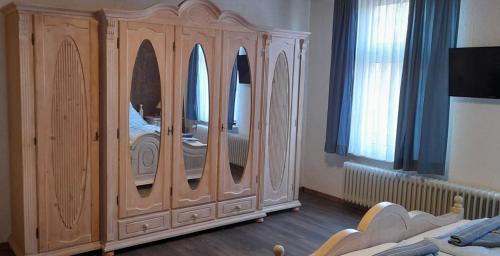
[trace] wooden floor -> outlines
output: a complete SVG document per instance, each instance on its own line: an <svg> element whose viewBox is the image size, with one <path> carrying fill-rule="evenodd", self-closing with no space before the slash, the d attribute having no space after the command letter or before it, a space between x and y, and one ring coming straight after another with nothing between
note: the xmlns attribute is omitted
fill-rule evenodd
<svg viewBox="0 0 500 256"><path fill-rule="evenodd" d="M342 229L356 227L362 216L362 211L307 193L301 193L300 198L303 206L299 212L285 211L274 213L265 218L264 223L259 224L252 221L233 225L180 237L161 241L127 249L115 252L117 255L130 256L163 255L188 256L216 256L257 255L261 256L272 255L272 247L276 244L281 244L285 246L287 256L299 256L308 255L316 249L333 234ZM100 255L95 252L85 255ZM3 254L0 250L0 255L10 255L9 253Z"/></svg>

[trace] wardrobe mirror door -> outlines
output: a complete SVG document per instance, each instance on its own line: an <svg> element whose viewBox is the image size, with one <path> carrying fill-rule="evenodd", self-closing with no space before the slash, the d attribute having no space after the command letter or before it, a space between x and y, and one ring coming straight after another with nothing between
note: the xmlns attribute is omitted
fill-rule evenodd
<svg viewBox="0 0 500 256"><path fill-rule="evenodd" d="M272 187L275 191L279 189L283 181L286 164L287 149L289 128L289 73L287 61L285 53L281 52L278 56L275 65L272 83L270 103L269 130L269 159L270 179Z"/></svg>
<svg viewBox="0 0 500 256"><path fill-rule="evenodd" d="M246 51L243 47L240 47L236 54L231 74L228 97L227 141L228 149L227 151L230 169L233 180L236 184L239 184L243 175L247 161L249 148L250 133L252 92L251 75L249 67L249 63Z"/></svg>
<svg viewBox="0 0 500 256"><path fill-rule="evenodd" d="M183 100L182 145L185 175L190 186L193 190L197 188L200 181L203 175L207 150L209 127L209 80L207 66L203 49L200 44L196 44L191 52L188 64L188 75L183 95Z"/></svg>
<svg viewBox="0 0 500 256"><path fill-rule="evenodd" d="M160 76L157 59L152 43L147 39L141 42L133 68L130 97L129 112L129 133L131 170L135 179L135 185L141 195L146 196L151 192L157 173L160 154L161 123L161 85Z"/></svg>

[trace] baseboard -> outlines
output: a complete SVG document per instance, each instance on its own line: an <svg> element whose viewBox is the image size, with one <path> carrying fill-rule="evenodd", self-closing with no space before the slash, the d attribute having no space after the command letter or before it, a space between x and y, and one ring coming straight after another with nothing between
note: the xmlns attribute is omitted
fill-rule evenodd
<svg viewBox="0 0 500 256"><path fill-rule="evenodd" d="M348 202L341 198L327 194L324 193L319 191L304 187L300 187L300 192L305 193L317 196L330 201L340 204L353 208L363 211L367 211L369 208Z"/></svg>
<svg viewBox="0 0 500 256"><path fill-rule="evenodd" d="M345 203L347 202L338 197L331 195L315 190L305 187L300 187L300 191L304 193L311 194L328 200L333 201L337 203Z"/></svg>
<svg viewBox="0 0 500 256"><path fill-rule="evenodd" d="M11 251L15 254L13 255L25 255L25 252L23 248L19 246L18 245L14 239L13 239L11 235L8 242L9 250Z"/></svg>
<svg viewBox="0 0 500 256"><path fill-rule="evenodd" d="M285 210L294 208L301 207L301 203L297 200L292 201L269 206L265 206L263 207L263 211L267 213Z"/></svg>

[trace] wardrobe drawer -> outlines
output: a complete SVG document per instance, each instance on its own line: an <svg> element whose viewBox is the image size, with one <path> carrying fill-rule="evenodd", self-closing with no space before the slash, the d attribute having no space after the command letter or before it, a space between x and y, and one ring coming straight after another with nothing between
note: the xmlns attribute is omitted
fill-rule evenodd
<svg viewBox="0 0 500 256"><path fill-rule="evenodd" d="M123 220L119 220L119 238L122 239L141 235L159 231L164 230L170 228L170 212L163 212L161 213L157 213Z"/></svg>
<svg viewBox="0 0 500 256"><path fill-rule="evenodd" d="M178 227L197 223L211 220L215 219L215 203L204 205L181 209L173 210L172 214L173 218L172 223L173 227Z"/></svg>
<svg viewBox="0 0 500 256"><path fill-rule="evenodd" d="M251 196L253 197L249 197L232 200L221 202L218 203L218 217L226 217L241 214L252 212L256 210L256 196Z"/></svg>

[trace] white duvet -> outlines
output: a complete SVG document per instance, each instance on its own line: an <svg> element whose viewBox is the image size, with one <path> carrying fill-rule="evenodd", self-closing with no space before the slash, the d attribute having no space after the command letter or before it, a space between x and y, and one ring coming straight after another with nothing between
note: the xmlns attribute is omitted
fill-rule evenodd
<svg viewBox="0 0 500 256"><path fill-rule="evenodd" d="M451 233L464 226L476 223L483 220L476 220L472 221L468 220L463 220L443 227L428 231L401 242L400 245L411 244L419 242L426 238L435 244L440 248L440 255L468 256L500 256L500 248L493 248L493 249L475 246L471 246L461 247L455 246L448 243L449 237Z"/></svg>
<svg viewBox="0 0 500 256"><path fill-rule="evenodd" d="M500 256L500 248L488 249L488 248L472 246L463 247L459 247L448 244L447 239L443 238L439 240L434 238L444 236L467 224L472 221L467 220L464 220L445 226L428 231L402 241L399 243L386 243L373 247L345 254L345 256L367 256L374 255L397 246L403 246L419 242L425 239L428 239L435 243L440 249L439 256L446 256L450 255L459 256Z"/></svg>
<svg viewBox="0 0 500 256"><path fill-rule="evenodd" d="M384 244L383 244L365 249L357 251L356 251L349 253L343 255L345 256L367 256L374 255L381 252L388 250L396 246L398 244L396 243L386 243Z"/></svg>
<svg viewBox="0 0 500 256"><path fill-rule="evenodd" d="M134 144L132 143L138 138L144 135L148 134L155 133L159 134L161 129L159 126L153 125L148 124L137 111L133 108L132 104L129 104L129 132L130 144Z"/></svg>

